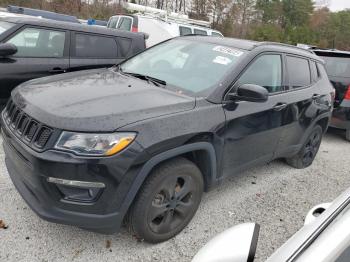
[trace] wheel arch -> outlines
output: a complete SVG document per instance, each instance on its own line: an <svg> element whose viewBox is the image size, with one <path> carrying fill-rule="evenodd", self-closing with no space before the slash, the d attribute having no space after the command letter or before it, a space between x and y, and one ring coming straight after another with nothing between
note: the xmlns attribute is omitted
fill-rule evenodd
<svg viewBox="0 0 350 262"><path fill-rule="evenodd" d="M329 117L327 116L325 116L321 118L316 122L316 125L320 125L323 131L323 133L327 133L326 132L328 128L329 122Z"/></svg>
<svg viewBox="0 0 350 262"><path fill-rule="evenodd" d="M165 161L178 157L182 156L188 159L196 164L201 171L203 176L206 191L215 183L217 175L217 162L215 150L212 144L208 142L197 142L188 144L166 151L154 156L144 164L130 188L125 198L121 207L120 212L124 217L133 202L142 185L154 168Z"/></svg>

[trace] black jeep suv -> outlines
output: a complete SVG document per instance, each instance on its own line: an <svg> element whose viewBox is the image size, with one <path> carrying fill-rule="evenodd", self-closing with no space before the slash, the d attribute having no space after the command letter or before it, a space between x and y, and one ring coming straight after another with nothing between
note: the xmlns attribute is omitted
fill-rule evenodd
<svg viewBox="0 0 350 262"><path fill-rule="evenodd" d="M32 80L21 85L12 92L11 99L2 114L2 127L7 169L15 186L31 208L41 217L50 221L73 225L98 232L111 233L118 231L124 219L135 236L150 242L164 241L179 233L189 222L197 210L202 194L225 179L249 167L283 157L293 167L304 168L312 164L331 116L333 89L325 72L322 60L311 52L294 47L271 43L261 43L242 40L188 36L167 41L153 47L115 67L78 72Z"/></svg>
<svg viewBox="0 0 350 262"><path fill-rule="evenodd" d="M32 79L61 73L87 69L91 69L112 66L144 50L145 48L145 35L141 33L132 33L119 30L108 29L100 27L83 25L65 22L34 18L28 18L9 17L5 18L0 18L0 108L4 107L11 93L12 89L21 83Z"/></svg>
<svg viewBox="0 0 350 262"><path fill-rule="evenodd" d="M324 59L326 63L325 67L329 78L332 84L336 91L335 93L335 97L333 115L330 124L331 127L339 128L345 130L346 134L346 139L350 142L350 52L335 50L319 49L315 49L314 52L323 59Z"/></svg>

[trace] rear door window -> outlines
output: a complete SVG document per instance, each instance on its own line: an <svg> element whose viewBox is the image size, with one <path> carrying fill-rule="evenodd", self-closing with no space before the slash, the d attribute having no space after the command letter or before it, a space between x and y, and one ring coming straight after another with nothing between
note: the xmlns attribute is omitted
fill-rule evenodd
<svg viewBox="0 0 350 262"><path fill-rule="evenodd" d="M132 25L132 18L130 17L120 17L117 28L121 30L130 31L131 31Z"/></svg>
<svg viewBox="0 0 350 262"><path fill-rule="evenodd" d="M194 34L201 35L208 35L207 32L208 31L198 29L194 29Z"/></svg>
<svg viewBox="0 0 350 262"><path fill-rule="evenodd" d="M291 88L299 88L308 86L311 84L311 80L309 62L308 60L303 58L291 56L287 56L286 60L287 62L287 68L289 79L289 83Z"/></svg>
<svg viewBox="0 0 350 262"><path fill-rule="evenodd" d="M239 79L239 85L246 84L253 84L261 86L267 89L269 93L274 93L283 91L284 89L282 85L282 64L281 55L275 54L263 55L256 59L248 68Z"/></svg>
<svg viewBox="0 0 350 262"><path fill-rule="evenodd" d="M116 41L114 38L94 35L76 33L75 38L75 56L81 58L103 58L112 59L118 57L118 49Z"/></svg>
<svg viewBox="0 0 350 262"><path fill-rule="evenodd" d="M180 36L191 35L192 33L192 29L188 27L180 26L179 28L180 32Z"/></svg>
<svg viewBox="0 0 350 262"><path fill-rule="evenodd" d="M117 27L120 16L114 16L113 18L112 16L108 22L107 27L110 28L116 29Z"/></svg>
<svg viewBox="0 0 350 262"><path fill-rule="evenodd" d="M17 47L18 51L14 56L17 57L44 57L48 58L63 57L64 53L65 41L65 32L46 29L32 28L25 28L7 41L9 43L13 44Z"/></svg>

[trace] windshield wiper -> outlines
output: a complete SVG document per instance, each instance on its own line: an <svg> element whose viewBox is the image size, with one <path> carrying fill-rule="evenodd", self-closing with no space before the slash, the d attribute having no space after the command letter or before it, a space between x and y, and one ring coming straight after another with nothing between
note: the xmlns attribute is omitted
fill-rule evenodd
<svg viewBox="0 0 350 262"><path fill-rule="evenodd" d="M137 78L144 80L145 80L154 84L157 86L161 86L159 85L165 86L167 85L166 81L149 76L141 74L129 72L125 72L120 69L122 68L119 68L119 71L124 74L130 75Z"/></svg>

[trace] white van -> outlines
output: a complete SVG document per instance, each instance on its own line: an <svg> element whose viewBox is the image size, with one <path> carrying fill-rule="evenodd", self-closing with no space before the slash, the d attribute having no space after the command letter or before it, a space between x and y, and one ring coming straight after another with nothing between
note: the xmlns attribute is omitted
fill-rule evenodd
<svg viewBox="0 0 350 262"><path fill-rule="evenodd" d="M224 37L219 31L211 29L207 27L201 26L199 24L209 24L208 22L195 20L191 19L178 19L171 17L162 18L162 17L152 14L135 14L133 15L116 15L111 17L108 22L107 27L110 28L130 31L135 32L142 32L148 34L149 38L145 41L148 48L149 47L163 41L174 37L179 36L194 34L205 35L219 37Z"/></svg>

